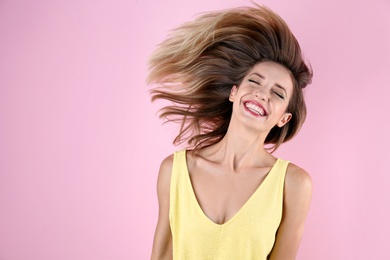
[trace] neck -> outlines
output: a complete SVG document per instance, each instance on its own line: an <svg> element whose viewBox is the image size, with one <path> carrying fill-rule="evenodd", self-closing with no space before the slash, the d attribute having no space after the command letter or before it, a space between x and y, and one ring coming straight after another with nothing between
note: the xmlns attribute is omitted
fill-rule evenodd
<svg viewBox="0 0 390 260"><path fill-rule="evenodd" d="M229 167L235 172L236 172L243 168L252 167L257 167L267 165L274 162L274 157L267 152L264 148L264 141L266 137L266 134L243 127L245 126L238 127L231 124L224 138L218 143L207 148L207 156L212 156L214 160Z"/></svg>

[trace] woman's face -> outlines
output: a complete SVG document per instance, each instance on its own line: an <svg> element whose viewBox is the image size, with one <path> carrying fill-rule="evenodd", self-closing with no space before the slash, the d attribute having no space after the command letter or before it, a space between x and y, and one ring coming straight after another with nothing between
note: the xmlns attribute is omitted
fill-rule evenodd
<svg viewBox="0 0 390 260"><path fill-rule="evenodd" d="M233 113L232 117L237 117L244 122L257 128L269 132L277 124L280 128L287 123L291 118L291 113L286 112L288 105L293 93L293 83L289 71L283 66L277 63L270 61L265 61L257 64L252 69L245 77L239 87L233 86L229 99L233 104Z"/></svg>

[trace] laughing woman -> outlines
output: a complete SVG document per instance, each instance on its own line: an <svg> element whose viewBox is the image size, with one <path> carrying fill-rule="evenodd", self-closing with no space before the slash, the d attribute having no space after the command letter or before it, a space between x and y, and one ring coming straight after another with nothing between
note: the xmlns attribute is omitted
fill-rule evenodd
<svg viewBox="0 0 390 260"><path fill-rule="evenodd" d="M239 8L204 14L196 19L177 28L158 48L151 58L148 82L158 86L151 91L152 99L164 99L173 102L161 110L161 117L168 121L179 122L181 126L178 136L174 140L175 145L187 141L187 149L179 151L163 160L160 169L157 187L159 206L159 215L153 244L152 259L192 259L196 260L211 259L261 259L284 260L295 259L301 239L310 202L312 185L310 177L305 170L287 161L273 156L272 152L297 134L306 117L306 108L302 90L311 82L312 72L302 56L298 42L284 21L275 13L263 6Z"/></svg>

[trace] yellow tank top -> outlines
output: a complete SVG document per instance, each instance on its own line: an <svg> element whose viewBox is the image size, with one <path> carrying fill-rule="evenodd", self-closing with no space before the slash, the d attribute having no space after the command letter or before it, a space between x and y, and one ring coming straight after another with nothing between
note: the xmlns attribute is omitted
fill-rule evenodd
<svg viewBox="0 0 390 260"><path fill-rule="evenodd" d="M186 150L174 152L174 157L170 190L170 209L169 214L173 245L173 259L186 260L205 260L209 259L218 260L252 260L266 260L274 245L276 233L281 221L282 215L284 182L288 161L278 159L262 183L244 205L229 221L221 225L213 222L204 214L197 200L193 190L186 162Z"/></svg>

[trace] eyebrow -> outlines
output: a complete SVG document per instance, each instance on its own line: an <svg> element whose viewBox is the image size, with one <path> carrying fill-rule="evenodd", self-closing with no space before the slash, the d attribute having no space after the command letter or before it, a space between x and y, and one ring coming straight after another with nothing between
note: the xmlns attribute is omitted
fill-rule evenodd
<svg viewBox="0 0 390 260"><path fill-rule="evenodd" d="M287 92L285 88L282 86L278 84L275 84L276 87L284 91L287 97ZM250 75L255 75L263 79L264 79L266 78L262 75L256 72L255 72Z"/></svg>

